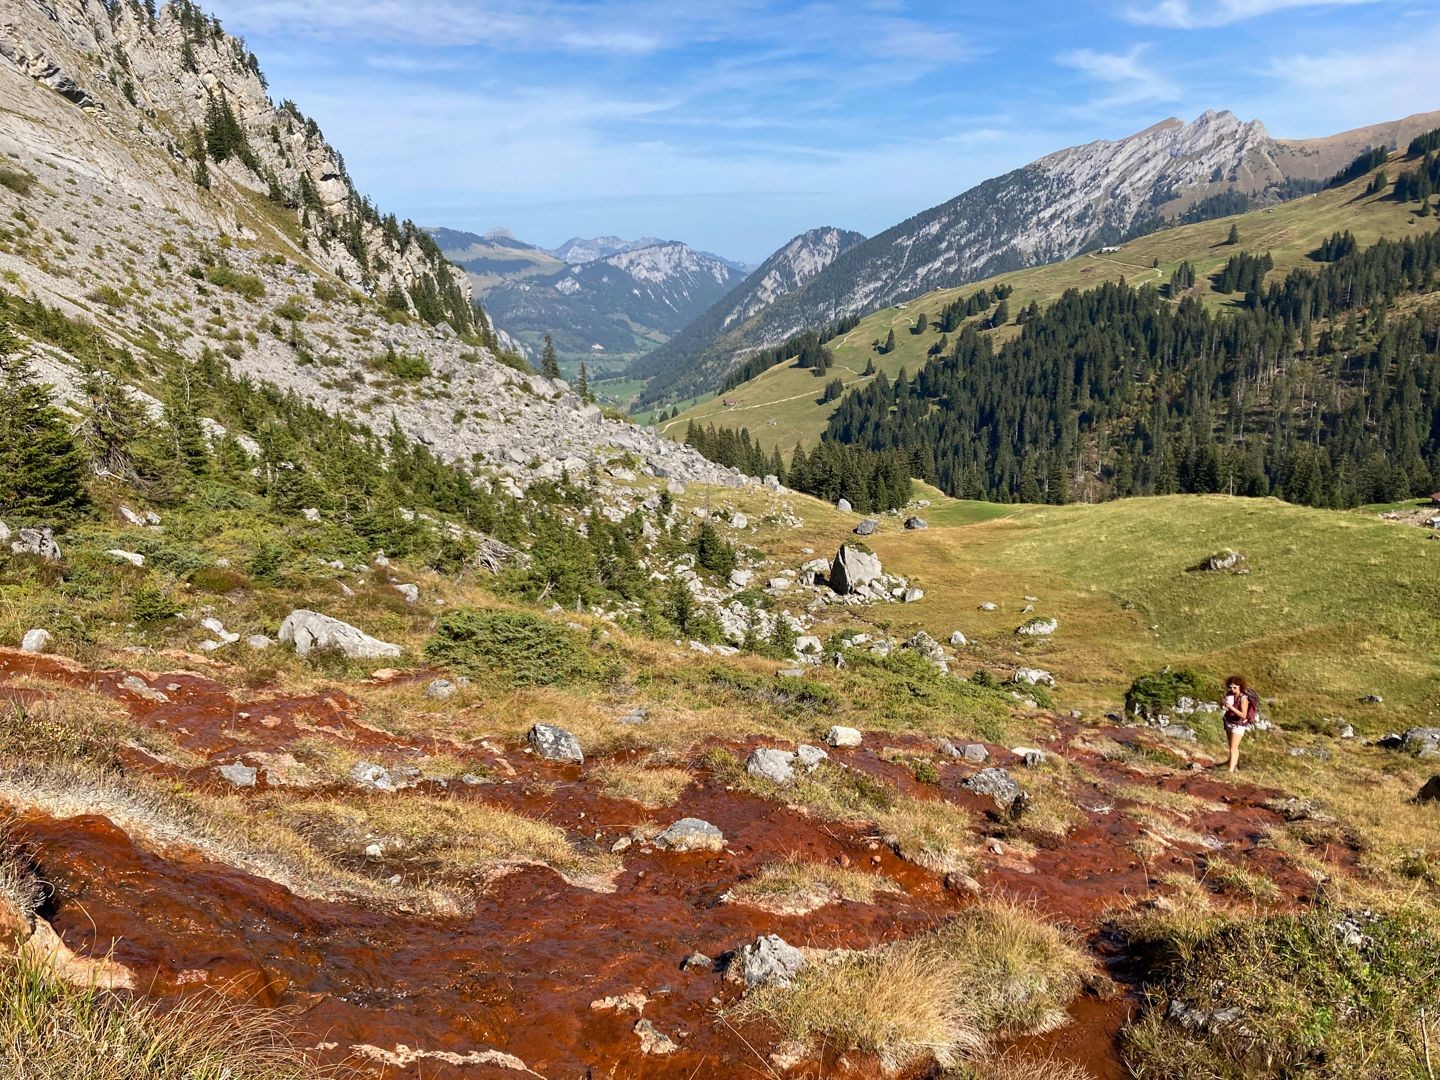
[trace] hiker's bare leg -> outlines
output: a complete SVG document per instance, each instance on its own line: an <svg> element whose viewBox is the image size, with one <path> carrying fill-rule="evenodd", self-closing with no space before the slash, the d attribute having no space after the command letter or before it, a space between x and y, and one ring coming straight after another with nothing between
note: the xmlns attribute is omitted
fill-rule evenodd
<svg viewBox="0 0 1440 1080"><path fill-rule="evenodd" d="M1239 748L1244 731L1238 728L1233 728L1228 732L1229 742L1229 772L1237 772L1239 757Z"/></svg>

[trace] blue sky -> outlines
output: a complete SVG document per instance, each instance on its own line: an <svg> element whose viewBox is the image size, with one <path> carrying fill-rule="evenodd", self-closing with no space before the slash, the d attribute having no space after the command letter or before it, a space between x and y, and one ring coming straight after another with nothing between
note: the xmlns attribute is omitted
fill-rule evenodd
<svg viewBox="0 0 1440 1080"><path fill-rule="evenodd" d="M292 97L341 151L357 184L383 208L422 223L481 231L496 225L548 247L579 234L659 235L755 263L802 229L829 223L873 234L982 180L1068 145L1129 134L1173 114L1189 120L1206 108L1227 108L1283 137L1316 136L1440 107L1440 3L1405 0L1118 0L1112 3L1012 2L714 0L211 0L211 8L258 53L275 98Z"/></svg>

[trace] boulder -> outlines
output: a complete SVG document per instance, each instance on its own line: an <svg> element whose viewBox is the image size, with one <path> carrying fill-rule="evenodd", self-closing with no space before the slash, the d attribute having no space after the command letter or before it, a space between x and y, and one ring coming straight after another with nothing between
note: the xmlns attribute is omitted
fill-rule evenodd
<svg viewBox="0 0 1440 1080"><path fill-rule="evenodd" d="M749 525L748 516L741 512L733 512L730 518L730 525L733 529L740 530L747 529Z"/></svg>
<svg viewBox="0 0 1440 1080"><path fill-rule="evenodd" d="M752 571L740 569L734 569L729 576L729 583L736 588L745 588L749 586L754 579L754 575Z"/></svg>
<svg viewBox="0 0 1440 1080"><path fill-rule="evenodd" d="M396 584L392 587L402 596L406 603L413 604L418 602L420 594L418 586L411 584Z"/></svg>
<svg viewBox="0 0 1440 1080"><path fill-rule="evenodd" d="M973 743L964 745L960 750L960 754L966 761L976 764L982 764L989 760L989 752L987 747L982 744Z"/></svg>
<svg viewBox="0 0 1440 1080"><path fill-rule="evenodd" d="M256 768L236 762L219 766L217 771L221 777L236 787L252 787L256 786L258 772Z"/></svg>
<svg viewBox="0 0 1440 1080"><path fill-rule="evenodd" d="M143 567L145 563L145 559L144 555L139 553L126 551L121 549L110 549L105 553L118 561L127 562L138 568Z"/></svg>
<svg viewBox="0 0 1440 1080"><path fill-rule="evenodd" d="M852 513L852 505L847 499L841 498L836 502L836 508L839 512L846 513Z"/></svg>
<svg viewBox="0 0 1440 1080"><path fill-rule="evenodd" d="M923 530L928 529L928 522L923 519L916 516L912 516L906 518L903 524L905 529L910 530Z"/></svg>
<svg viewBox="0 0 1440 1080"><path fill-rule="evenodd" d="M708 851L719 851L723 849L725 840L722 832L712 824L702 819L687 817L677 821L662 832L655 839L655 844L660 847L675 852Z"/></svg>
<svg viewBox="0 0 1440 1080"><path fill-rule="evenodd" d="M965 781L962 786L975 793L990 796L1001 808L1008 808L1022 794L1022 790L1006 768L990 767L982 770Z"/></svg>
<svg viewBox="0 0 1440 1080"><path fill-rule="evenodd" d="M903 591L901 598L903 602L907 604L917 602L925 597L924 591L918 588L908 588Z"/></svg>
<svg viewBox="0 0 1440 1080"><path fill-rule="evenodd" d="M1055 680L1051 673L1043 669L1022 667L1015 670L1011 679L1016 684L1033 686L1038 685L1055 686Z"/></svg>
<svg viewBox="0 0 1440 1080"><path fill-rule="evenodd" d="M968 645L968 640L962 631L956 629L949 637L949 644L953 647L962 647Z"/></svg>
<svg viewBox="0 0 1440 1080"><path fill-rule="evenodd" d="M17 538L11 541L11 552L17 554L33 554L48 562L56 562L61 560L62 554L50 528L22 528L18 530Z"/></svg>
<svg viewBox="0 0 1440 1080"><path fill-rule="evenodd" d="M428 684L425 692L427 697L434 700L444 701L454 696L457 690L455 684L447 679L435 679Z"/></svg>
<svg viewBox="0 0 1440 1080"><path fill-rule="evenodd" d="M20 645L21 651L28 653L41 654L49 652L53 642L53 637L49 631L41 628L28 630L23 636Z"/></svg>
<svg viewBox="0 0 1440 1080"><path fill-rule="evenodd" d="M712 970L714 965L713 959L701 952L696 951L689 954L681 964L681 969L685 971L698 970Z"/></svg>
<svg viewBox="0 0 1440 1080"><path fill-rule="evenodd" d="M802 743L797 747L796 756L801 765L805 768L806 772L811 772L820 765L823 761L828 760L828 752L816 746Z"/></svg>
<svg viewBox="0 0 1440 1080"><path fill-rule="evenodd" d="M1401 735L1399 749L1422 758L1440 757L1440 727L1413 727L1408 729Z"/></svg>
<svg viewBox="0 0 1440 1080"><path fill-rule="evenodd" d="M873 519L865 519L856 526L852 533L861 536L869 536L874 534L878 527L878 522Z"/></svg>
<svg viewBox="0 0 1440 1080"><path fill-rule="evenodd" d="M679 1047L675 1041L658 1030L650 1020L642 1018L634 1026L634 1031L639 1039L641 1052L646 1055L664 1056L678 1051Z"/></svg>
<svg viewBox="0 0 1440 1080"><path fill-rule="evenodd" d="M402 651L400 646L371 637L352 625L307 609L296 609L287 616L280 628L278 637L282 642L293 645L297 654L303 658L313 650L337 650L349 659L372 659L398 657Z"/></svg>
<svg viewBox="0 0 1440 1080"><path fill-rule="evenodd" d="M746 770L749 775L781 785L792 782L796 777L792 765L796 758L796 753L770 748L757 748L747 757Z"/></svg>
<svg viewBox="0 0 1440 1080"><path fill-rule="evenodd" d="M1416 802L1440 802L1440 775L1434 775L1422 787L1415 797Z"/></svg>
<svg viewBox="0 0 1440 1080"><path fill-rule="evenodd" d="M1206 570L1216 572L1233 572L1243 567L1246 561L1245 554L1229 549L1224 549L1208 557L1203 565Z"/></svg>
<svg viewBox="0 0 1440 1080"><path fill-rule="evenodd" d="M825 735L825 740L831 747L842 748L848 748L859 747L862 743L862 733L856 728L835 725L831 727Z"/></svg>
<svg viewBox="0 0 1440 1080"><path fill-rule="evenodd" d="M845 595L858 592L864 587L881 576L883 571L879 558L873 553L856 545L846 543L841 545L830 567L829 586L836 594Z"/></svg>
<svg viewBox="0 0 1440 1080"><path fill-rule="evenodd" d="M1053 618L1034 618L1017 628L1016 634L1023 636L1048 636L1058 630L1058 621Z"/></svg>
<svg viewBox="0 0 1440 1080"><path fill-rule="evenodd" d="M942 671L948 672L948 666L943 649L936 640L923 630L918 632L905 642L902 648L916 653L933 664Z"/></svg>
<svg viewBox="0 0 1440 1080"><path fill-rule="evenodd" d="M987 601L978 605L978 609L983 611L990 612L998 610L998 606L995 602Z"/></svg>
<svg viewBox="0 0 1440 1080"><path fill-rule="evenodd" d="M251 649L259 651L271 648L274 643L272 639L265 635L256 634L246 638L246 645Z"/></svg>
<svg viewBox="0 0 1440 1080"><path fill-rule="evenodd" d="M219 643L226 644L231 644L239 640L239 634L227 631L222 622L211 616L201 620L200 626L213 634Z"/></svg>
<svg viewBox="0 0 1440 1080"><path fill-rule="evenodd" d="M308 522L319 522L321 517L320 512L318 508L302 508L301 512L304 519Z"/></svg>
<svg viewBox="0 0 1440 1080"><path fill-rule="evenodd" d="M143 526L146 524L145 519L127 506L122 504L117 507L119 516L127 523L134 526Z"/></svg>
<svg viewBox="0 0 1440 1080"><path fill-rule="evenodd" d="M818 656L823 650L823 644L817 636L811 635L801 635L795 640L794 649L796 656Z"/></svg>
<svg viewBox="0 0 1440 1080"><path fill-rule="evenodd" d="M137 696L158 704L168 703L169 699L164 692L152 688L143 680L134 674L125 676L118 684L119 688L123 689Z"/></svg>
<svg viewBox="0 0 1440 1080"><path fill-rule="evenodd" d="M762 935L737 951L727 972L732 977L743 982L747 988L773 985L788 989L794 979L808 964L804 955L777 935Z"/></svg>
<svg viewBox="0 0 1440 1080"><path fill-rule="evenodd" d="M540 757L553 761L578 764L584 763L583 753L576 737L569 731L552 725L537 723L530 730L527 736L528 743Z"/></svg>

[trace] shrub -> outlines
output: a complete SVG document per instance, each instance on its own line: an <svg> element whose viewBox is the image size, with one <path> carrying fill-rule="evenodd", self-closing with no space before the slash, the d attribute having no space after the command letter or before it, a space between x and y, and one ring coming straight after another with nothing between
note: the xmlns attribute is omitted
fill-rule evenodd
<svg viewBox="0 0 1440 1080"><path fill-rule="evenodd" d="M13 192L23 197L29 194L34 183L34 178L23 171L0 167L0 185Z"/></svg>
<svg viewBox="0 0 1440 1080"><path fill-rule="evenodd" d="M424 647L427 659L473 674L490 677L503 684L513 686L559 685L586 677L594 672L590 656L572 634L546 619L524 612L463 609L442 616L434 634Z"/></svg>
<svg viewBox="0 0 1440 1080"><path fill-rule="evenodd" d="M697 564L722 578L727 578L736 566L736 553L733 546L721 537L712 522L706 521L701 524L689 546L696 556Z"/></svg>
<svg viewBox="0 0 1440 1080"><path fill-rule="evenodd" d="M257 275L239 272L228 266L221 265L210 268L205 274L210 283L241 295L248 299L255 300L265 295L265 287L263 281Z"/></svg>
<svg viewBox="0 0 1440 1080"><path fill-rule="evenodd" d="M214 594L226 594L236 590L246 588L250 583L245 576L231 569L219 567L203 567L190 574L189 582L196 590Z"/></svg>
<svg viewBox="0 0 1440 1080"><path fill-rule="evenodd" d="M180 611L169 591L148 586L142 586L132 594L130 604L132 617L136 622L144 624L161 622L173 617Z"/></svg>
<svg viewBox="0 0 1440 1080"><path fill-rule="evenodd" d="M1197 672L1183 668L1174 669L1167 667L1159 671L1145 674L1136 678L1126 693L1126 710L1131 714L1149 718L1173 709L1183 696L1198 701L1214 699L1217 688Z"/></svg>
<svg viewBox="0 0 1440 1080"><path fill-rule="evenodd" d="M304 321L308 313L301 298L297 296L291 296L283 303L275 308L275 315L292 322Z"/></svg>

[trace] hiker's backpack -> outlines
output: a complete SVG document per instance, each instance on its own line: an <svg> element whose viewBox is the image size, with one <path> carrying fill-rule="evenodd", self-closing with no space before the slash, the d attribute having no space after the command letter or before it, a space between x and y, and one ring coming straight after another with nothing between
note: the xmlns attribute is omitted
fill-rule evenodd
<svg viewBox="0 0 1440 1080"><path fill-rule="evenodd" d="M1258 693L1253 689L1248 689L1244 692L1244 696L1248 703L1247 711L1247 724L1253 724L1259 719L1260 701Z"/></svg>

